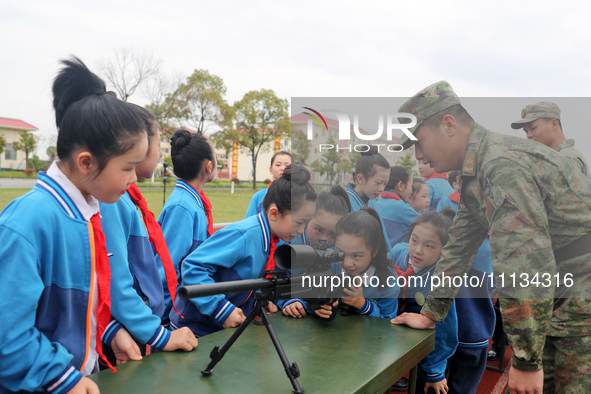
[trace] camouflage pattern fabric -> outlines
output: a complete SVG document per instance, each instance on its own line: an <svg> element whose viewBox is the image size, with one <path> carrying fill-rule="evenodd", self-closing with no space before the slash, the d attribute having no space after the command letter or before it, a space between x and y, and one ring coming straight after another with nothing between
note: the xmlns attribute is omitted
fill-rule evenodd
<svg viewBox="0 0 591 394"><path fill-rule="evenodd" d="M554 260L554 251L591 232L591 180L575 167L573 163L554 150L536 142L493 133L476 124L470 134L462 171L460 201L458 213L449 232L450 238L442 253L434 275L462 276L468 271L480 245L489 232L495 273L502 303L502 313L505 330L513 352L513 366L521 370L538 370L542 368L542 355L546 336L565 338L586 337L591 331L591 253L558 263ZM437 321L443 320L459 288L451 287L433 289L421 313ZM548 273L550 283L547 287L519 282L522 273L531 279ZM564 279L566 274L572 275L572 287L565 287ZM517 286L507 282L511 274L517 277ZM504 287L499 281L500 274L504 275ZM556 273L560 279L557 285L555 279Z"/></svg>
<svg viewBox="0 0 591 394"><path fill-rule="evenodd" d="M560 394L569 393L591 393L591 351L591 336L572 338L555 337L547 336L543 354L544 376L544 393L555 393Z"/></svg>
<svg viewBox="0 0 591 394"><path fill-rule="evenodd" d="M560 116L561 112L557 104L551 102L543 101L527 106L522 110L521 115L521 119L512 123L511 126L514 129L518 129L523 128L527 124L541 118L548 119L556 119L561 120Z"/></svg>
<svg viewBox="0 0 591 394"><path fill-rule="evenodd" d="M586 161L583 155L579 150L574 147L575 139L567 139L559 144L554 148L555 150L574 162L576 166L578 166L585 175L589 177L589 169Z"/></svg>
<svg viewBox="0 0 591 394"><path fill-rule="evenodd" d="M413 135L420 126L424 120L450 107L460 104L460 100L453 90L450 84L446 81L441 81L431 85L417 93L399 108L398 113L411 113L417 117L417 124L413 127L408 129ZM412 145L413 141L404 133L398 142L405 150ZM400 124L410 122L409 118L399 118Z"/></svg>

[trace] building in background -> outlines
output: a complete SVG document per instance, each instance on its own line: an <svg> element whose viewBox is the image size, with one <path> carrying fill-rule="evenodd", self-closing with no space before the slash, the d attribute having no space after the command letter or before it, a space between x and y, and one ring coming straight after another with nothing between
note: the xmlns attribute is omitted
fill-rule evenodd
<svg viewBox="0 0 591 394"><path fill-rule="evenodd" d="M3 171L25 170L25 152L19 151L15 151L13 147L14 143L19 141L21 137L19 132L24 131L30 132L39 130L38 128L30 124L19 119L4 118L0 117L0 134L3 135L6 141L6 146L3 153L0 156L0 170Z"/></svg>
<svg viewBox="0 0 591 394"><path fill-rule="evenodd" d="M328 126L328 130L324 127L321 128L314 120L312 124L313 137L310 141L310 154L305 164L310 164L317 160L321 160L324 153L319 151L319 145L327 143L328 139L332 136L334 140L338 142L339 152L345 161L351 154L348 150L354 151L355 145L366 145L379 144L379 152L387 159L391 166L400 165L404 157L410 153L414 160L414 156L413 147L401 152L392 152L388 151L387 146L397 144L398 138L394 137L389 142L385 137L375 140L368 141L358 138L353 131L353 125L351 125L351 140L347 141L338 141L339 124L337 120L324 117ZM291 124L292 136L294 132L300 132L307 136L308 130L308 121L312 119L306 114L300 113L291 117ZM344 186L354 181L352 171L349 173L336 173L332 183ZM314 172L314 183L320 185L329 183L329 174L321 174ZM371 134L359 127L360 133L366 135ZM418 171L418 167L416 165L412 168ZM364 147L358 147L359 150L364 150ZM390 149L394 150L395 146Z"/></svg>

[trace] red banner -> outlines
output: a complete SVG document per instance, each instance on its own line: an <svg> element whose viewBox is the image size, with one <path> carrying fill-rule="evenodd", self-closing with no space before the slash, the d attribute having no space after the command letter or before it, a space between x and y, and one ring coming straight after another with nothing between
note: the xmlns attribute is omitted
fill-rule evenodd
<svg viewBox="0 0 591 394"><path fill-rule="evenodd" d="M275 153L281 150L281 136L278 134L275 135L275 140L274 151Z"/></svg>
<svg viewBox="0 0 591 394"><path fill-rule="evenodd" d="M237 141L234 141L233 145L232 162L232 175L231 179L237 178L237 174L238 154L238 150L239 146Z"/></svg>

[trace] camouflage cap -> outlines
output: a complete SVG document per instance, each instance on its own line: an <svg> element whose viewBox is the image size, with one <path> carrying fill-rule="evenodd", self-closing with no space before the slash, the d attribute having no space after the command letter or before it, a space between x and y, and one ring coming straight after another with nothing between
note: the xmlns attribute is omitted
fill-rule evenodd
<svg viewBox="0 0 591 394"><path fill-rule="evenodd" d="M427 87L416 94L402 105L398 110L399 113L409 113L414 115L417 119L417 124L413 127L408 129L413 135L420 126L424 120L450 107L460 104L460 100L453 90L450 84L446 81L440 81ZM405 150L412 145L413 141L405 134L397 141ZM410 118L399 118L399 123L410 123Z"/></svg>
<svg viewBox="0 0 591 394"><path fill-rule="evenodd" d="M544 101L530 105L526 106L521 113L521 119L510 124L513 129L518 129L523 128L526 124L534 121L541 118L554 119L560 120L560 114L561 112L559 108L555 103Z"/></svg>

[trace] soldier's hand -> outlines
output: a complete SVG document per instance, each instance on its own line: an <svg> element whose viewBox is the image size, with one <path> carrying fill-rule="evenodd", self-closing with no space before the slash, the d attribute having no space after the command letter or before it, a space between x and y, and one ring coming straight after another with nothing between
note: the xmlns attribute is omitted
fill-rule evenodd
<svg viewBox="0 0 591 394"><path fill-rule="evenodd" d="M283 314L287 316L290 316L294 318L299 318L306 317L306 313L304 308L302 304L298 301L288 305L283 309Z"/></svg>
<svg viewBox="0 0 591 394"><path fill-rule="evenodd" d="M241 308L236 307L231 313L228 317L223 324L223 328L237 327L238 326L246 319Z"/></svg>
<svg viewBox="0 0 591 394"><path fill-rule="evenodd" d="M434 329L436 321L429 318L423 315L415 313L404 313L391 320L391 323L399 325L406 325L412 328L419 329Z"/></svg>
<svg viewBox="0 0 591 394"><path fill-rule="evenodd" d="M543 390L543 370L535 371L523 371L511 366L509 374L509 384L508 384L511 394L542 394Z"/></svg>

